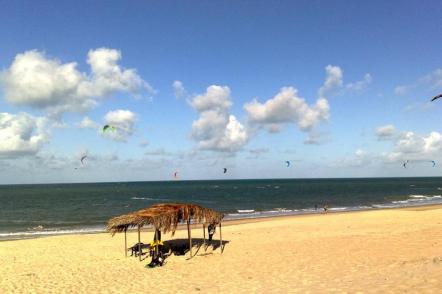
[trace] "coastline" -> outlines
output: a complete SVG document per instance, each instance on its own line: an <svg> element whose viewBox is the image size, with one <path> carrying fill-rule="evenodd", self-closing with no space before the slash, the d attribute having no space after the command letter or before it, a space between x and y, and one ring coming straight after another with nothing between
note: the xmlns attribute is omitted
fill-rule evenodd
<svg viewBox="0 0 442 294"><path fill-rule="evenodd" d="M223 220L223 226L227 226L240 224L253 223L275 219L283 218L302 217L314 216L324 214L322 207L316 211L307 211L300 213L275 214L260 216L252 216L241 218L228 218ZM107 234L105 229L82 228L74 232L53 232L49 233L41 232L30 232L35 234L20 238L13 238L9 239L5 238L0 238L0 243L8 241L16 241L33 239L48 238L58 236L80 235L97 234ZM361 212L383 210L421 210L442 208L442 204L424 204L420 205L413 205L397 207L374 207L363 209L335 210L329 210L326 214L343 214ZM186 229L186 224L179 224L177 230L182 230ZM143 228L142 232L153 232L153 228ZM135 232L135 229L128 230Z"/></svg>
<svg viewBox="0 0 442 294"><path fill-rule="evenodd" d="M316 205L320 207L326 203L330 206L330 212L341 211L357 211L431 204L442 204L442 188L439 180L432 178L399 179L348 179L326 180L311 179L307 180L252 180L248 181L238 180L177 182L163 183L125 183L85 184L45 185L26 187L3 187L1 193L2 206L0 210L0 240L16 240L60 235L81 234L104 232L106 223L112 217L141 209L157 203L196 203L226 213L225 219L248 219L263 218L286 215L318 214L322 209L315 210Z"/></svg>

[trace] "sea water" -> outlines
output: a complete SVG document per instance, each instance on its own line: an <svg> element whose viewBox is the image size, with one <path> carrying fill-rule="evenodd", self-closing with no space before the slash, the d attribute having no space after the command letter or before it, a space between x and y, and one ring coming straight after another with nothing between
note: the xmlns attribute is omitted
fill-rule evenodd
<svg viewBox="0 0 442 294"><path fill-rule="evenodd" d="M318 213L326 203L332 211L346 211L410 206L442 203L442 178L359 178L357 179L293 179L247 180L193 181L131 182L72 184L10 185L0 185L0 240L26 238L59 234L82 233L104 231L107 220L115 216L147 207L153 204L166 202L193 203L218 210L226 214L227 219L313 213Z"/></svg>

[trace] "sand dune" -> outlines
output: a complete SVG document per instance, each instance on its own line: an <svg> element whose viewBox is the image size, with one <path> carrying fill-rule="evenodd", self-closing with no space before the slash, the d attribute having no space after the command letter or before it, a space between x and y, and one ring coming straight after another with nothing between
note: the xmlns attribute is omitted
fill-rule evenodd
<svg viewBox="0 0 442 294"><path fill-rule="evenodd" d="M325 293L329 292L370 293L442 293L442 207L435 206L422 209L411 208L321 215L282 217L223 226L223 237L227 242L223 255L217 250L199 248L198 255L189 260L184 256L171 256L164 267L152 269L144 268L149 260L140 262L135 258L125 258L123 235L98 234L59 236L28 240L0 242L0 293L199 293ZM128 233L128 244L136 244L136 233ZM196 226L191 234L196 238L202 237L202 230ZM175 239L186 238L187 231L181 230L176 232ZM148 242L152 237L152 232L144 232L141 241ZM164 240L170 239L169 235L163 235Z"/></svg>

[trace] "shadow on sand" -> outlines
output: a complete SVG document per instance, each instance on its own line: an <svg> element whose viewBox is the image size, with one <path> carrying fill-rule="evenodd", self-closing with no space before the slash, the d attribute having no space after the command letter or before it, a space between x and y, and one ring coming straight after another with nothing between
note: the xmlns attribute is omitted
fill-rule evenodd
<svg viewBox="0 0 442 294"><path fill-rule="evenodd" d="M207 238L204 244L204 239L200 238L193 238L192 241L192 250L193 256L197 255L201 250L204 255L209 247L214 251L221 247L221 253L224 249L225 245L230 242L223 240L221 245L219 240L208 241ZM186 255L189 251L189 243L188 239L174 239L172 240L164 241L164 251L173 253L175 255Z"/></svg>
<svg viewBox="0 0 442 294"><path fill-rule="evenodd" d="M213 254L213 250L214 251L221 248L221 253L224 251L225 245L229 243L229 241L223 240L221 245L220 240L214 240L210 241L199 238L193 238L192 241L192 257ZM161 247L161 256L166 260L170 255L183 256L189 253L189 239L176 239L164 241ZM141 262L152 256L152 251L149 250L150 246L147 244L142 244ZM136 244L131 247L127 250L133 250L131 256L138 257L138 244ZM207 250L210 248L211 249L208 253Z"/></svg>

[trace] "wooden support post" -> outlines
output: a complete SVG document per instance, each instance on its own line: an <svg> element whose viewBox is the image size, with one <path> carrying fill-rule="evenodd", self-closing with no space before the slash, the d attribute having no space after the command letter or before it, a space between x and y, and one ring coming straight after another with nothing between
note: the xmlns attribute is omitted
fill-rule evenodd
<svg viewBox="0 0 442 294"><path fill-rule="evenodd" d="M124 235L125 247L125 256L127 259L127 227L124 231Z"/></svg>
<svg viewBox="0 0 442 294"><path fill-rule="evenodd" d="M155 228L155 230L154 241L159 242L157 241L161 241L160 232L159 230ZM156 256L159 256L159 247L157 244L155 247L155 252Z"/></svg>
<svg viewBox="0 0 442 294"><path fill-rule="evenodd" d="M223 253L223 247L222 236L221 225L221 221L219 225L220 239L220 245L221 253Z"/></svg>
<svg viewBox="0 0 442 294"><path fill-rule="evenodd" d="M205 223L203 223L203 242L205 250L206 252L206 245L205 230Z"/></svg>
<svg viewBox="0 0 442 294"><path fill-rule="evenodd" d="M192 240L191 236L190 221L190 217L187 221L187 225L188 233L189 244L190 258L192 258Z"/></svg>
<svg viewBox="0 0 442 294"><path fill-rule="evenodd" d="M141 261L141 249L142 251L141 247L140 234L140 226L138 226L138 247L139 261Z"/></svg>

